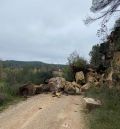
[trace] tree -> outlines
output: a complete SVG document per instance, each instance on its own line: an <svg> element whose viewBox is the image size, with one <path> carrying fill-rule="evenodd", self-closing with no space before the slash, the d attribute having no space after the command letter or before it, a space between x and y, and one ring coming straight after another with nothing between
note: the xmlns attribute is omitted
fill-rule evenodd
<svg viewBox="0 0 120 129"><path fill-rule="evenodd" d="M92 65L95 67L99 67L101 63L101 59L100 46L98 43L96 46L95 44L92 48L91 52L89 54L91 58L90 63Z"/></svg>
<svg viewBox="0 0 120 129"><path fill-rule="evenodd" d="M120 7L120 0L92 0L92 7L89 9L94 13L100 12L100 14L99 16L95 18L89 17L85 20L86 25L87 24L94 21L102 18L103 19L103 23L105 23L109 21L109 19L112 15L113 14L119 11L120 11L120 10L118 10L119 5ZM104 10L104 12L102 12L100 11Z"/></svg>
<svg viewBox="0 0 120 129"><path fill-rule="evenodd" d="M83 71L85 70L87 65L87 61L82 57L80 57L78 53L75 51L71 54L70 55L68 58L68 64L65 68L64 66L63 72L63 76L67 81L71 81L71 82L75 80L75 76L76 72Z"/></svg>
<svg viewBox="0 0 120 129"><path fill-rule="evenodd" d="M102 40L105 40L108 35L107 32L107 23L113 14L119 12L120 10L118 10L118 8L120 5L120 0L92 0L92 4L91 9L90 7L91 12L95 13L99 13L100 14L96 17L90 17L90 16L86 18L85 22L84 20L85 24L88 24L100 19L102 19L101 27L100 28L97 33L100 38L101 34L103 36Z"/></svg>
<svg viewBox="0 0 120 129"><path fill-rule="evenodd" d="M66 80L71 82L75 80L75 75L72 70L70 66L66 66L63 70L63 76Z"/></svg>
<svg viewBox="0 0 120 129"><path fill-rule="evenodd" d="M79 54L75 51L71 54L70 55L68 58L68 63L74 73L78 72L79 71L84 70L87 64L87 62L84 58L79 56Z"/></svg>
<svg viewBox="0 0 120 129"><path fill-rule="evenodd" d="M116 21L113 29L115 30L117 27L120 27L120 19L119 17Z"/></svg>

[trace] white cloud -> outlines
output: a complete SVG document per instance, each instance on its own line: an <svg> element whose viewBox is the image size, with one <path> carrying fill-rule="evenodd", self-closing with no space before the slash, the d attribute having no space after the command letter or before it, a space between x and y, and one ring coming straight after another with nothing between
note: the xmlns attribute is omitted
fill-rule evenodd
<svg viewBox="0 0 120 129"><path fill-rule="evenodd" d="M0 58L6 59L27 60L33 60L44 61L50 63L65 63L69 54L76 50L78 51L80 55L88 59L89 58L88 54L93 44L97 43L99 41L96 37L96 31L99 25L96 23L88 27L84 25L83 20L88 13L89 12L89 8L91 4L91 0L87 1L79 0L26 0L18 0L20 1L12 0L7 0L5 1L0 1L0 19L1 17L0 24Z"/></svg>

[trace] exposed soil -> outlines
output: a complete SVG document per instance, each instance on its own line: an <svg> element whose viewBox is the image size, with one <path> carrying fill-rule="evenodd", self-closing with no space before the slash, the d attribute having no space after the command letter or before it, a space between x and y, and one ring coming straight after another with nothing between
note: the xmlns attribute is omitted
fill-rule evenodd
<svg viewBox="0 0 120 129"><path fill-rule="evenodd" d="M1 113L0 114L0 129L86 129L85 124L86 123L84 119L83 106L83 100L81 96L61 96L61 98L52 97L52 95L48 94L42 94L30 98L23 102L21 102L18 104L10 106L8 109Z"/></svg>

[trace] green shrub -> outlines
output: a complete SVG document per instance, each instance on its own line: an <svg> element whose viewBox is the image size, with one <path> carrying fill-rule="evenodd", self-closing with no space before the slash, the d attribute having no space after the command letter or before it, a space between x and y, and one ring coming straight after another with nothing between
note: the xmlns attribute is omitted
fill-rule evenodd
<svg viewBox="0 0 120 129"><path fill-rule="evenodd" d="M71 81L71 82L75 80L74 75L74 74L69 66L68 66L64 68L63 72L63 76L67 81Z"/></svg>
<svg viewBox="0 0 120 129"><path fill-rule="evenodd" d="M52 78L53 76L51 71L47 71L43 72L38 72L32 75L30 79L31 82L37 84L41 84L45 83L48 79Z"/></svg>
<svg viewBox="0 0 120 129"><path fill-rule="evenodd" d="M76 51L71 54L70 55L68 58L68 64L73 72L73 73L77 73L76 72L85 70L86 66L87 66L87 62L84 58L79 56L79 55Z"/></svg>
<svg viewBox="0 0 120 129"><path fill-rule="evenodd" d="M1 82L0 85L0 111L5 108L5 107L9 105L9 103L11 103L17 100L20 100L21 98L18 94L19 87L17 86L19 85L14 85L12 86L5 82Z"/></svg>
<svg viewBox="0 0 120 129"><path fill-rule="evenodd" d="M85 70L87 65L87 61L82 57L80 57L78 53L76 51L71 54L70 55L68 58L68 66L65 67L63 71L63 77L68 81L74 81L75 80L75 76L76 72L83 71Z"/></svg>

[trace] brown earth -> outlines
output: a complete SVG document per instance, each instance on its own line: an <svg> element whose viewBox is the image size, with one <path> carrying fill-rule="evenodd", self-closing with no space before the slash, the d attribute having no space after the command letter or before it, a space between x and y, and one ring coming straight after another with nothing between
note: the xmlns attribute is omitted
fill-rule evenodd
<svg viewBox="0 0 120 129"><path fill-rule="evenodd" d="M83 111L83 98L80 96L61 96L61 98L52 97L51 95L46 94L42 94L30 98L25 101L19 103L15 105L10 106L10 107L0 114L0 129L87 129L85 123L86 123Z"/></svg>

